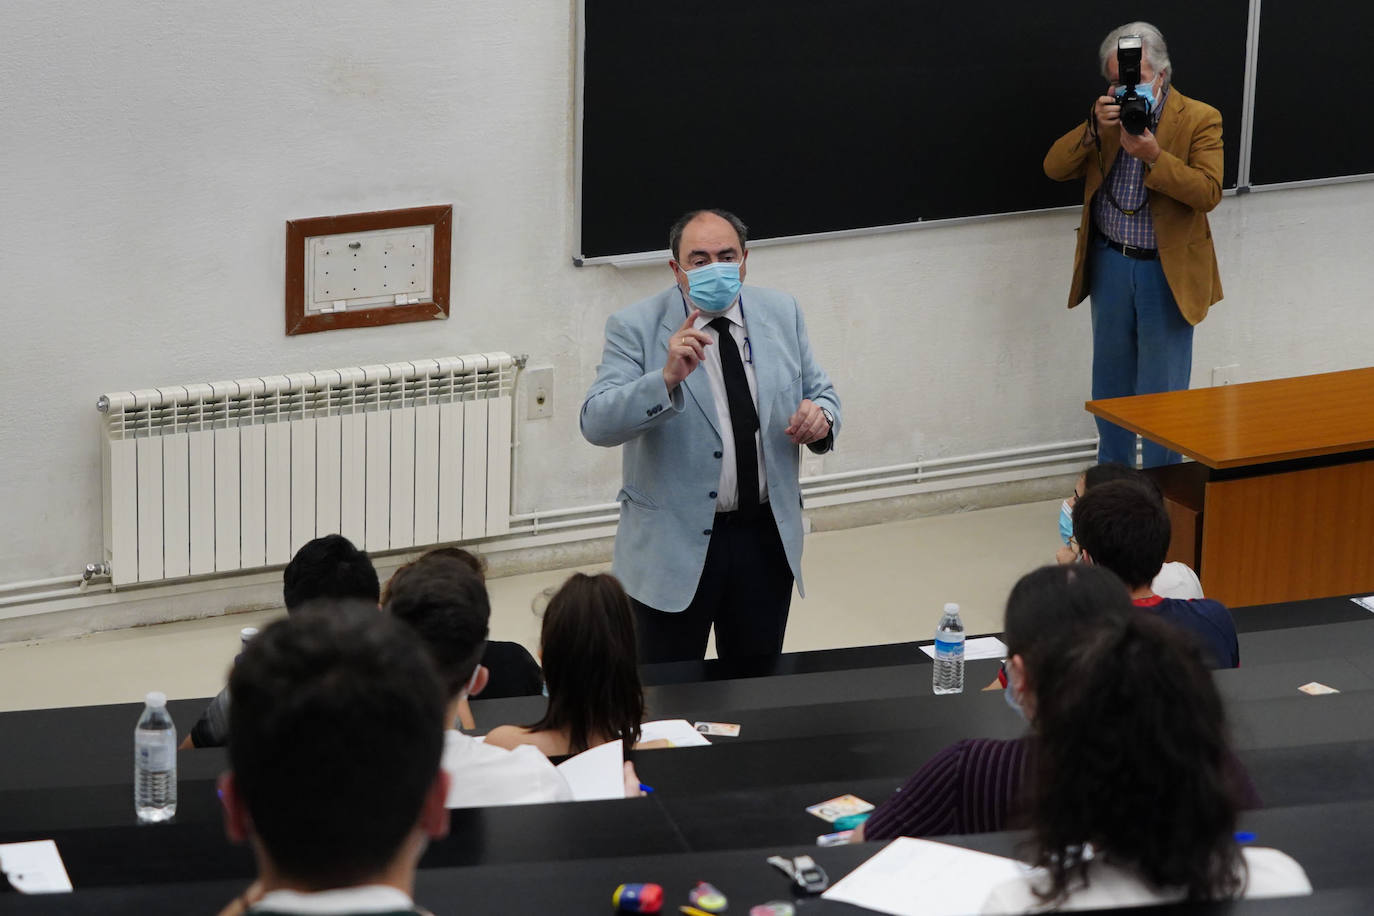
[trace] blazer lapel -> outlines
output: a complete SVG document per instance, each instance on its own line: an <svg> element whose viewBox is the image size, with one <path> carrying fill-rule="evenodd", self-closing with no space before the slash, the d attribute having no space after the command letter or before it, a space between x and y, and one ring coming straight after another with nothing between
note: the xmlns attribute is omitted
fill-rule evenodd
<svg viewBox="0 0 1374 916"><path fill-rule="evenodd" d="M708 379L702 366L698 366L685 380L684 386L717 435L721 436L716 408ZM658 343L662 351L666 354L671 336L681 325L687 314L683 313L681 318L676 317L675 305L681 306L682 300L680 295L669 296L669 304L662 319Z"/></svg>
<svg viewBox="0 0 1374 916"><path fill-rule="evenodd" d="M1167 150L1172 153L1187 161L1187 150L1180 153L1171 148L1172 141L1180 135L1179 127L1185 118L1186 98L1179 92L1171 86L1162 117L1156 127L1156 139L1161 149Z"/></svg>

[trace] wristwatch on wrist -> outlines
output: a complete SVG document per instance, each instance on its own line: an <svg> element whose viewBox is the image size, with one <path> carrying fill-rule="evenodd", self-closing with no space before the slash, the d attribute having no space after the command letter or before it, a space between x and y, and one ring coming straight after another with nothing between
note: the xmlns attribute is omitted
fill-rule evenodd
<svg viewBox="0 0 1374 916"><path fill-rule="evenodd" d="M821 406L820 410L827 422L828 426L828 432L833 431L834 419L833 414L827 409Z"/></svg>

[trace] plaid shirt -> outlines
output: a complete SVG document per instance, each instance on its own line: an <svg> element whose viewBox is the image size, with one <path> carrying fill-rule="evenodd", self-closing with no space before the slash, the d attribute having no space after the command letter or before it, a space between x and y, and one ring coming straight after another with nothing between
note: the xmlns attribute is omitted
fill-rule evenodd
<svg viewBox="0 0 1374 916"><path fill-rule="evenodd" d="M1157 249L1157 243L1145 183L1145 163L1120 148L1103 187L1094 197L1093 206L1094 224L1100 233L1115 242L1146 249ZM1162 112L1170 90L1167 86L1156 104L1153 112L1157 119ZM1122 208L1136 211L1134 215L1127 215L1115 207L1104 189L1110 189L1111 194Z"/></svg>

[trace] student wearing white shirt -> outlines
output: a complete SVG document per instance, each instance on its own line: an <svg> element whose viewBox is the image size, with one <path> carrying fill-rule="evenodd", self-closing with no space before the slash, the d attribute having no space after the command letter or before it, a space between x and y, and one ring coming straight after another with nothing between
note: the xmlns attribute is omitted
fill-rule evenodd
<svg viewBox="0 0 1374 916"><path fill-rule="evenodd" d="M1035 763L1028 812L1032 872L994 888L983 906L985 914L1139 905L1161 902L1311 894L1311 887L1300 865L1277 849L1241 849L1235 838L1239 801L1228 768L1232 766L1221 699L1195 645L1166 622L1144 613L1107 618L1046 660L1035 673L1036 683L1022 684L1022 704L1033 726Z"/></svg>
<svg viewBox="0 0 1374 916"><path fill-rule="evenodd" d="M446 803L449 808L533 803L572 800L571 792L564 779L544 754L529 746L509 750L485 743L451 727L466 696L479 694L490 675L480 663L486 643L490 613L489 598L481 576L459 558L433 552L397 572L388 584L384 610L409 625L422 639L436 661L449 696L442 767L452 777Z"/></svg>

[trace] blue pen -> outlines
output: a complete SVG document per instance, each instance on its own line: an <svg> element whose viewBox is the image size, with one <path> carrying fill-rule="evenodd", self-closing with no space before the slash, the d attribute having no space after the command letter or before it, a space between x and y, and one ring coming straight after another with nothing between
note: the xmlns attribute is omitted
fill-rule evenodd
<svg viewBox="0 0 1374 916"><path fill-rule="evenodd" d="M651 787L640 782L639 786L640 790L646 794L653 793L654 789Z"/></svg>

